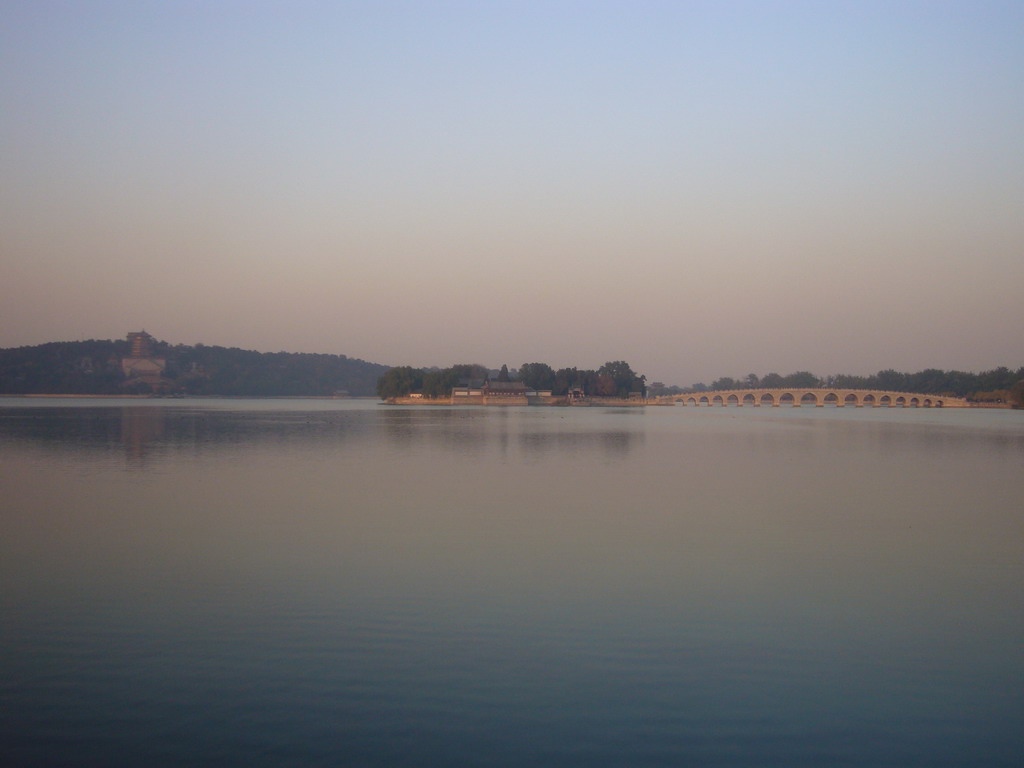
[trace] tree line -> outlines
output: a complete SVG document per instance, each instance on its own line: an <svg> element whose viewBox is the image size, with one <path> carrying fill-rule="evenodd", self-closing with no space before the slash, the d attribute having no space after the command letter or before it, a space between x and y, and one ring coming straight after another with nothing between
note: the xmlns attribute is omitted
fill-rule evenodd
<svg viewBox="0 0 1024 768"><path fill-rule="evenodd" d="M871 389L962 397L979 402L1024 402L1024 367L1014 370L1003 366L987 371L976 373L953 370L927 369L914 373L905 373L889 369L867 376L840 374L822 378L806 371L800 371L784 376L772 372L760 377L753 373L738 379L726 377L715 380L709 385L697 383L687 388L665 385L657 381L648 388L651 395L666 395L749 388L775 389L784 388L814 388Z"/></svg>
<svg viewBox="0 0 1024 768"><path fill-rule="evenodd" d="M160 391L171 394L247 396L331 396L343 391L355 396L373 396L377 379L388 367L340 355L277 352L269 353L207 345L173 345L155 339L152 343L152 356L166 359L166 366ZM145 394L154 391L149 384L124 377L120 360L131 352L126 340L91 340L71 342L53 342L34 346L0 349L0 394Z"/></svg>
<svg viewBox="0 0 1024 768"><path fill-rule="evenodd" d="M492 378L497 381L521 380L527 389L550 392L555 396L564 396L574 389L578 389L588 396L627 397L636 393L644 397L646 390L646 377L635 373L626 361L608 361L597 370L570 368L555 369L546 363L535 362L523 364L518 370L510 372L506 365ZM389 370L378 380L377 393L382 399L406 396L414 392L421 393L426 397L440 398L449 397L454 387L474 382L480 383L491 377L490 370L480 364L462 364L443 369L418 369L407 366L399 366Z"/></svg>
<svg viewBox="0 0 1024 768"><path fill-rule="evenodd" d="M486 367L475 363L443 368L418 369L406 366L392 368L341 355L278 352L269 353L207 345L174 345L153 339L152 355L166 359L164 392L194 395L278 396L328 396L346 390L350 395L392 397L421 391L426 397L447 397L459 383L485 380L490 374ZM549 390L556 396L577 388L590 396L664 395L741 388L828 387L858 389L875 389L963 397L979 402L1015 402L1024 405L1024 366L1016 370L1004 367L976 373L953 370L927 369L911 374L889 369L867 376L840 374L821 378L809 372L749 374L741 378L722 377L709 384L697 383L685 388L656 382L649 385L623 361L610 361L598 369L554 368L545 363L527 363L504 377L520 380L530 389ZM0 349L0 394L107 394L148 393L150 385L125 378L120 360L131 352L127 340L89 340Z"/></svg>

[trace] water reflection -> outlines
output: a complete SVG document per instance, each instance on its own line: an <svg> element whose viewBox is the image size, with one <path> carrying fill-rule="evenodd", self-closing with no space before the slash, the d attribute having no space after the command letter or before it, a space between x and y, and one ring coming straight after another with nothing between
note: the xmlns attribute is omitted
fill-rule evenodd
<svg viewBox="0 0 1024 768"><path fill-rule="evenodd" d="M827 456L831 462L839 461L847 448L869 442L880 457L927 452L1024 451L1024 430L1007 418L1006 428L964 429L956 423L976 414L955 414L945 422L909 422L904 418L829 418L819 409L784 411L764 417L752 412L722 418L721 411L659 409L646 413L639 409L571 409L367 408L301 410L294 405L284 410L229 408L141 405L61 408L41 407L0 408L0 439L19 441L43 451L93 451L104 453L120 448L129 469L142 469L172 455L249 448L265 443L312 451L329 450L348 441L381 436L400 456L425 451L466 457L490 451L507 458L513 455L541 461L587 454L609 460L625 458L653 434L680 426L687 428L680 438L738 444L722 450L727 453L755 448L769 462L773 451L796 449L808 454L808 462ZM701 462L718 450L711 445L702 445L685 459ZM834 408L831 413L849 416Z"/></svg>
<svg viewBox="0 0 1024 768"><path fill-rule="evenodd" d="M645 440L645 433L620 430L599 430L589 434L573 433L553 433L545 431L526 432L519 435L523 452L538 459L555 459L560 456L568 456L586 452L600 452L606 459L625 458L630 451Z"/></svg>
<svg viewBox="0 0 1024 768"><path fill-rule="evenodd" d="M427 449L440 452L450 452L463 456L490 450L506 458L514 455L529 460L547 460L562 455L596 453L608 458L624 457L632 448L645 440L644 424L638 421L627 428L595 428L591 421L575 423L555 409L521 411L512 408L431 410L410 408L402 410L392 409L383 412L381 418L391 445L404 453Z"/></svg>
<svg viewBox="0 0 1024 768"><path fill-rule="evenodd" d="M146 467L148 455L153 444L165 438L165 419L163 410L150 408L125 408L120 411L121 431L121 439L124 444L127 466L132 469L142 469Z"/></svg>
<svg viewBox="0 0 1024 768"><path fill-rule="evenodd" d="M1024 575L1022 422L905 413L886 421L853 412L765 414L692 409L409 409L290 404L280 409L239 403L228 407L150 406L0 409L0 708L8 715L1 735L21 764L68 764L85 751L110 764L196 764L218 749L226 762L332 764L853 765L1011 764L1024 748L1024 613L1017 594Z"/></svg>
<svg viewBox="0 0 1024 768"><path fill-rule="evenodd" d="M117 406L59 408L37 407L0 408L0 439L47 453L90 453L109 456L113 451L122 451L128 469L144 469L176 455L228 450L265 443L303 448L334 444L372 429L373 412L282 411L274 412L144 405Z"/></svg>

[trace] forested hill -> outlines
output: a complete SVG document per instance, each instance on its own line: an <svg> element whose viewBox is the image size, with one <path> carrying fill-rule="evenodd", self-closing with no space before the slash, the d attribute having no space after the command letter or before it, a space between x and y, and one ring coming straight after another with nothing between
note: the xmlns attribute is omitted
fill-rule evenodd
<svg viewBox="0 0 1024 768"><path fill-rule="evenodd" d="M207 345L175 345L153 340L150 355L167 360L157 391L173 394L260 396L330 396L344 391L354 396L375 394L378 379L390 367L340 355L277 352L269 353ZM124 376L121 360L131 352L126 340L92 340L71 342L53 342L35 346L0 349L0 394L102 394L145 393L154 390L152 385Z"/></svg>

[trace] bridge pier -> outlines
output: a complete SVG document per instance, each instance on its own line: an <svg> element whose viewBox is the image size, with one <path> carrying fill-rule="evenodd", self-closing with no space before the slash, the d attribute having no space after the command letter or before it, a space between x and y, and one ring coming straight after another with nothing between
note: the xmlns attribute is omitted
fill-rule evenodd
<svg viewBox="0 0 1024 768"><path fill-rule="evenodd" d="M739 407L750 404L754 407L780 407L785 403L795 407L801 407L805 396L814 396L815 407L823 407L827 404L843 407L850 405L857 408L970 407L969 403L962 398L944 397L938 398L931 395L874 390L851 390L822 388L802 389L747 389L687 394L683 400L671 395L672 401L686 404L690 400L695 406L720 404L724 407L734 404Z"/></svg>

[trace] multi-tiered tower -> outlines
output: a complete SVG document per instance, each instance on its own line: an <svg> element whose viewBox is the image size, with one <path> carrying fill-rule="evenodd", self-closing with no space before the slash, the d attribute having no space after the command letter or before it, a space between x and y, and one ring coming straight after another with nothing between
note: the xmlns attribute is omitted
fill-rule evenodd
<svg viewBox="0 0 1024 768"><path fill-rule="evenodd" d="M127 337L130 347L130 354L121 360L122 371L129 383L144 382L155 390L160 389L165 383L163 376L166 366L166 359L153 356L152 344L153 339L147 332L130 332Z"/></svg>

